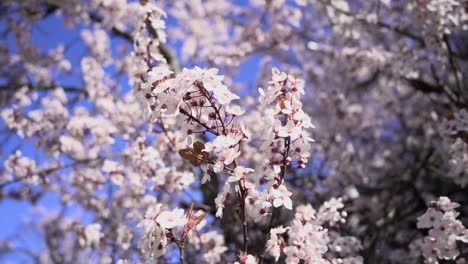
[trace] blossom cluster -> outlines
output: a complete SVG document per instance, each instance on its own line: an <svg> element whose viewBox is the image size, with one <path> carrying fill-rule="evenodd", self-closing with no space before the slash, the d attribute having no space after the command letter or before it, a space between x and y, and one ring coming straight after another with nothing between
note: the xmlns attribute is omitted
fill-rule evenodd
<svg viewBox="0 0 468 264"><path fill-rule="evenodd" d="M288 169L298 169L305 168L310 154L310 142L313 141L308 131L313 126L310 118L303 110L300 98L304 93L304 81L273 68L271 80L267 89L259 88L259 107L263 125L253 129L258 136L257 140L260 145L261 157L251 157L258 160L255 176L251 179L252 189L249 193L248 216L256 222L260 222L272 213L273 208L283 207L292 210L291 192L287 188L284 179ZM256 191L257 187L265 185L263 191Z"/></svg>
<svg viewBox="0 0 468 264"><path fill-rule="evenodd" d="M174 76L172 71L163 66L153 68L148 72L146 81L138 92L146 112L150 121L158 123L169 118L176 118L186 136L182 141L190 146L179 150L180 156L193 165L201 167L204 175L200 182L205 183L214 175L224 172L229 174L222 190L215 199L217 217L222 217L224 208L232 201L238 202L241 209L245 228L247 216L259 223L272 213L273 208L283 207L292 210L291 192L286 187L284 179L288 168L296 169L304 168L308 160L311 138L307 130L313 126L309 117L302 109L300 98L304 93L304 82L273 67L270 85L267 90L259 89L260 108L266 109L262 120L264 124L259 132L261 136L258 140L262 156L257 170L242 165L246 162L242 160L242 144L255 144L251 131L238 119L246 111L231 102L240 98L230 91L222 82L223 78L216 69L184 69ZM204 143L196 140L199 135L214 137L211 141Z"/></svg>
<svg viewBox="0 0 468 264"><path fill-rule="evenodd" d="M458 243L464 244L468 244L468 230L457 217L460 215L455 210L460 204L450 201L448 197L438 197L440 198L436 201L429 203L429 207L425 213L418 218L417 227L421 229L429 229L428 236L427 236L415 243L420 243L421 252L424 257L426 263L439 263L439 259L448 260L455 260L460 261L457 263L464 263L467 259L457 258L461 252L458 249Z"/></svg>
<svg viewBox="0 0 468 264"><path fill-rule="evenodd" d="M27 0L23 1L3 0L2 33L7 41L0 43L0 73L1 135L0 202L10 199L32 202L34 212L47 210L49 198L57 201L60 212L47 212L39 218L31 217L47 247L26 246L23 232L7 241L0 237L0 262L12 252L45 263L72 263L79 259L95 259L102 263L130 263L180 256L180 261L210 263L256 263L260 262L317 263L394 263L466 261L466 195L468 159L468 125L466 79L468 53L465 48L468 17L465 0L370 1L366 0L249 0L249 4L226 0L181 1L161 0ZM417 222L419 227L428 229L428 236L420 240L413 223L426 208L424 198L444 194L459 202L460 206L440 197ZM196 213L187 205L194 201L205 211ZM311 137L309 131L314 125L321 124ZM441 134L436 132L444 115Z"/></svg>
<svg viewBox="0 0 468 264"><path fill-rule="evenodd" d="M162 204L157 204L148 208L145 214L145 218L138 224L142 229L139 242L139 246L142 252L147 258L152 259L156 258L164 254L168 243L167 233L167 229L172 229L176 227L181 227L185 225L187 221L184 215L184 209L175 209L172 211L162 211Z"/></svg>
<svg viewBox="0 0 468 264"><path fill-rule="evenodd" d="M143 87L141 97L143 97L146 110L152 120L157 121L169 117L177 116L178 124L182 124L181 133L185 136L184 143L192 145L194 147L180 151L181 156L190 160L193 165L201 166L205 172L202 182L209 180L210 174L221 172L226 166L231 165L240 154L240 142L249 136L248 132L243 125L237 125L234 119L245 111L234 105L230 105L231 101L240 98L228 90L222 82L223 76L217 74L217 69L206 70L199 68L185 69L174 78L171 78L172 71L165 67L155 67L148 74L147 80ZM216 136L214 140L205 144L195 142L196 136L208 134Z"/></svg>
<svg viewBox="0 0 468 264"><path fill-rule="evenodd" d="M103 237L103 234L99 231L101 231L101 225L97 223L93 224L91 224L84 227L81 237L80 235L79 244L82 246L92 246L96 247L99 246L101 238Z"/></svg>
<svg viewBox="0 0 468 264"><path fill-rule="evenodd" d="M281 226L274 228L270 230L270 237L266 245L266 251L278 261L282 254L286 256L286 263L363 263L362 257L354 255L361 249L361 244L358 239L348 236L340 236L338 232L339 228L345 221L346 212L342 210L344 206L340 198L338 199L333 198L323 204L317 212L311 205L302 205L297 207L295 216L291 223L290 227L285 228ZM285 232L288 235L286 240Z"/></svg>
<svg viewBox="0 0 468 264"><path fill-rule="evenodd" d="M139 246L142 252L147 259L154 259L163 255L166 251L166 246L172 242L175 242L178 246L183 248L186 241L187 237L194 237L193 232L196 232L196 229L202 227L205 214L202 210L193 213L193 204L186 213L183 209L178 208L171 210L166 210L162 204L157 203L149 206L149 207L145 214L144 219L139 222L138 227L142 228L142 231L140 235ZM207 259L212 259L217 257L208 257L209 254L225 252L224 251L222 244L216 236L217 235L206 235L200 238L200 243L208 243L212 240L220 244L220 248L213 252L209 253L207 251Z"/></svg>
<svg viewBox="0 0 468 264"><path fill-rule="evenodd" d="M5 161L3 165L6 171L7 172L15 177L20 180L33 183L37 183L39 180L39 176L37 175L36 162L22 155L21 151L17 151L12 155ZM1 179L6 180L7 179Z"/></svg>
<svg viewBox="0 0 468 264"><path fill-rule="evenodd" d="M188 241L190 245L194 246L196 250L203 249L202 260L205 264L206 263L214 264L222 262L223 258L222 257L223 255L228 249L225 244L223 235L216 231L200 232L197 230L189 233Z"/></svg>
<svg viewBox="0 0 468 264"><path fill-rule="evenodd" d="M453 179L453 181L463 187L467 185L468 181L468 143L467 145L468 137L468 112L464 109L463 109L453 114L447 114L447 118L442 121L441 126L441 132L444 137L444 144L450 157L448 164L450 171L446 174Z"/></svg>
<svg viewBox="0 0 468 264"><path fill-rule="evenodd" d="M464 1L454 0L431 0L427 1L414 1L408 4L408 9L416 12L417 15L413 17L417 20L417 23L421 23L424 35L428 40L428 44L436 40L442 40L443 36L450 34L461 27L464 30L468 29L467 23L468 21L468 14L464 6L466 4Z"/></svg>
<svg viewBox="0 0 468 264"><path fill-rule="evenodd" d="M308 129L313 128L310 117L304 112L300 98L304 93L304 81L273 68L270 85L266 90L259 88L260 97L259 100L260 104L268 106L265 110L263 120L265 123L263 131L259 131L265 140L259 148L264 151L267 158L264 162L264 173L268 181L275 180L281 185L283 179L277 176L285 166L290 166L295 165L299 168L304 168L308 160L310 147L310 142L314 140L309 135Z"/></svg>

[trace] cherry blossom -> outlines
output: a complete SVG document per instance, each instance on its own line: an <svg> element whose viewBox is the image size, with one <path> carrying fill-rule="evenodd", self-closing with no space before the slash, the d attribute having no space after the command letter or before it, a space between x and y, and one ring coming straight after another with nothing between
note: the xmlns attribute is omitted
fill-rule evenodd
<svg viewBox="0 0 468 264"><path fill-rule="evenodd" d="M97 247L100 243L101 237L102 239L103 234L100 232L101 228L100 224L96 223L97 224L92 224L85 227L84 230L84 240L83 244L90 246L95 246Z"/></svg>
<svg viewBox="0 0 468 264"><path fill-rule="evenodd" d="M458 249L457 241L460 241L460 244L468 243L468 231L460 221L456 219L460 214L454 210L459 204L452 202L446 197L441 197L436 201L432 202L426 213L418 218L418 228L430 228L427 236L423 238L421 248L421 253L425 260L425 263L439 263L438 259L463 261L463 258L457 258L461 252Z"/></svg>
<svg viewBox="0 0 468 264"><path fill-rule="evenodd" d="M178 226L182 226L186 224L187 220L184 215L184 210L182 209L174 209L173 211L169 212L170 211L165 211L158 215L156 219L160 226L167 229L171 229Z"/></svg>
<svg viewBox="0 0 468 264"><path fill-rule="evenodd" d="M286 187L282 185L277 188L278 189L273 188L270 190L270 194L273 198L273 206L275 207L279 207L283 205L286 208L291 210L292 208L292 201L290 197L292 193L288 191Z"/></svg>
<svg viewBox="0 0 468 264"><path fill-rule="evenodd" d="M468 20L466 0L412 0L408 1L326 0L179 1L157 0L23 1L3 0L2 4L1 31L5 41L0 44L1 163L0 174L0 204L10 218L0 239L0 262L14 261L48 263L145 263L149 262L210 263L466 263L468 254L467 212L468 148L467 38ZM8 213L9 204L21 204L21 217Z"/></svg>

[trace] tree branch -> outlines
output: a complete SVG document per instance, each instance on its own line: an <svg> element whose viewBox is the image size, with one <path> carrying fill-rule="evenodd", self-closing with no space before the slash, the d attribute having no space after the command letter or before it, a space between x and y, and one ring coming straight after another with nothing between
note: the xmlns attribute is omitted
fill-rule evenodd
<svg viewBox="0 0 468 264"><path fill-rule="evenodd" d="M176 73L180 71L177 59L174 54L169 47L168 47L163 43L159 43L158 49L161 54L166 60L172 71ZM122 30L114 26L110 28L112 33L116 36L128 41L129 42L133 43L134 39L131 33ZM57 11L60 7L54 4L47 4L45 16L48 16L52 14ZM103 18L94 12L89 12L89 16L92 21L96 23L103 23ZM155 34L154 37L157 38L157 34ZM152 34L154 32L149 32Z"/></svg>
<svg viewBox="0 0 468 264"><path fill-rule="evenodd" d="M84 89L79 87L73 86L69 86L53 85L49 86L37 85L27 84L21 85L15 84L17 85L11 84L7 84L3 85L0 85L0 91L17 91L22 88L25 87L29 88L31 90L43 90L45 91L50 90L54 90L60 88L67 92L76 93L81 93L87 95L87 91Z"/></svg>

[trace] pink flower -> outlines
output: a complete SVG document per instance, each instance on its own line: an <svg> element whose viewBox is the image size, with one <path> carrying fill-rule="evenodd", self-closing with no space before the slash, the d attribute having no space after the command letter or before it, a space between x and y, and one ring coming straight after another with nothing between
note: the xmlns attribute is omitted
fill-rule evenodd
<svg viewBox="0 0 468 264"><path fill-rule="evenodd" d="M174 228L178 226L184 226L187 222L187 220L184 214L184 210L182 209L175 209L172 211L165 211L160 214L156 219L156 220L163 228L170 229Z"/></svg>
<svg viewBox="0 0 468 264"><path fill-rule="evenodd" d="M439 227L441 223L443 215L443 213L433 208L429 208L425 214L417 218L418 220L417 224L417 228L426 228Z"/></svg>
<svg viewBox="0 0 468 264"><path fill-rule="evenodd" d="M254 170L250 168L248 168L241 166L237 166L234 170L234 175L230 176L228 179L229 182L235 182L240 180L244 178L249 172L253 172Z"/></svg>
<svg viewBox="0 0 468 264"><path fill-rule="evenodd" d="M277 189L273 188L270 190L270 194L273 198L273 206L275 207L279 207L283 205L284 205L285 208L292 210L292 201L290 197L293 194L287 190L286 186L282 185L280 185Z"/></svg>
<svg viewBox="0 0 468 264"><path fill-rule="evenodd" d="M451 201L448 197L442 196L441 198L440 196L437 202L438 207L439 206L441 210L446 211L444 212L452 211L456 208L460 206L458 203L452 202Z"/></svg>

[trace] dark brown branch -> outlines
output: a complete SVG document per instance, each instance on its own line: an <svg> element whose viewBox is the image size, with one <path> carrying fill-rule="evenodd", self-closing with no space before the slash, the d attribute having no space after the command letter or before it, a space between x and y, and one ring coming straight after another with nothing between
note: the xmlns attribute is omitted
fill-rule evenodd
<svg viewBox="0 0 468 264"><path fill-rule="evenodd" d="M30 84L20 85L5 84L7 85L0 85L0 91L17 91L26 86L27 87L31 90L45 90L43 91L50 90L54 90L60 88L67 92L74 93L81 93L86 95L87 91L84 89L79 87L73 86L62 86L58 85L54 86L32 85Z"/></svg>
<svg viewBox="0 0 468 264"><path fill-rule="evenodd" d="M276 216L277 212L279 209L273 207L272 212L272 216L271 216L269 224L267 228L264 232L265 234L265 238L263 250L259 258L259 264L263 264L264 259L267 247L267 243L271 236L271 229L273 229Z"/></svg>
<svg viewBox="0 0 468 264"><path fill-rule="evenodd" d="M416 90L417 90L423 93L442 93L443 91L442 87L437 85L433 85L423 80L414 78L402 78L405 80Z"/></svg>
<svg viewBox="0 0 468 264"><path fill-rule="evenodd" d="M38 175L44 182L45 180L45 176L51 173L65 169L74 167L75 166L89 162L97 161L101 161L106 158L105 156L101 156L93 159L89 158L90 159L75 160L73 163L65 164L53 167L39 169L39 170L22 177L18 177L12 180L4 182L0 182L0 190L7 186L8 185L15 183L20 182L34 175Z"/></svg>
<svg viewBox="0 0 468 264"><path fill-rule="evenodd" d="M206 129L206 130L214 135L219 136L219 133L218 133L209 127L191 114L186 111L185 109L181 108L179 109L180 113L186 116L191 120L194 121Z"/></svg>
<svg viewBox="0 0 468 264"><path fill-rule="evenodd" d="M454 74L455 79L456 83L457 90L460 92L460 96L464 96L465 95L463 90L462 89L461 82L458 75L458 71L454 60L453 59L453 55L451 47L447 35L445 35L444 34L443 39L448 51L448 57L450 65Z"/></svg>
<svg viewBox="0 0 468 264"><path fill-rule="evenodd" d="M111 31L114 35L124 39L130 42L132 42L134 41L132 35L115 27L113 27L112 26ZM102 23L104 19L97 14L93 12L90 12L89 15L92 21L96 22L97 23Z"/></svg>
<svg viewBox="0 0 468 264"><path fill-rule="evenodd" d="M169 47L168 47L163 43L159 43L158 49L161 54L166 60L172 71L176 73L180 71L177 59ZM111 27L112 34L125 40L132 43L134 42L133 36L129 33L115 27ZM89 16L92 21L98 23L103 23L103 18L95 12L89 12ZM53 4L48 4L46 8L47 12L46 11L46 16L51 15L60 8ZM149 32L153 35L155 32ZM157 38L157 34L155 34L154 37Z"/></svg>
<svg viewBox="0 0 468 264"><path fill-rule="evenodd" d="M163 43L159 43L158 49L161 54L166 60L168 65L170 66L171 70L178 74L179 70L180 72L177 59L174 55L172 51ZM134 41L133 36L129 33L121 30L115 27L111 27L111 31L114 35L122 38L128 41L133 43ZM103 18L102 18L98 15L94 13L90 13L90 17L94 22L101 23L103 22ZM150 33L154 38L158 38L157 32L152 28L153 27L148 26Z"/></svg>
<svg viewBox="0 0 468 264"><path fill-rule="evenodd" d="M179 262L180 264L184 264L185 258L184 250L185 246L184 247L184 242L182 242L177 244L179 249Z"/></svg>
<svg viewBox="0 0 468 264"><path fill-rule="evenodd" d="M263 251L260 256L259 263L263 263L264 258L268 240L270 239L270 233L278 213L280 212L280 208L277 208L273 207L269 225L267 229L265 231L265 239L264 244ZM288 137L284 138L285 145L285 149L283 153L283 158L282 165L280 173L280 181L278 185L282 184L285 175L287 170L286 170L288 165L287 163L287 159L289 156L291 141L291 139L289 135Z"/></svg>

